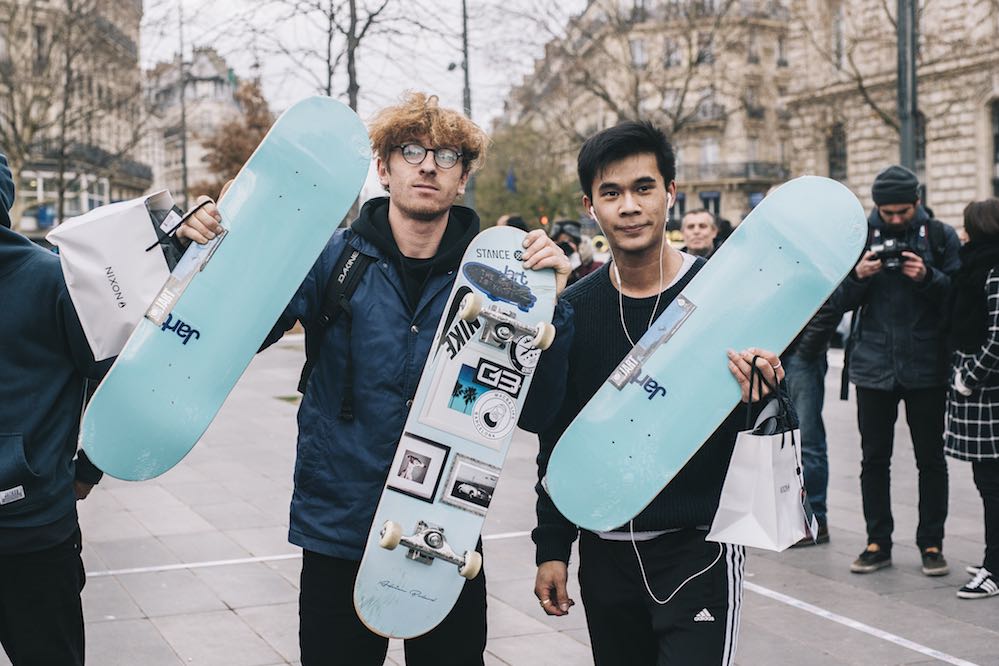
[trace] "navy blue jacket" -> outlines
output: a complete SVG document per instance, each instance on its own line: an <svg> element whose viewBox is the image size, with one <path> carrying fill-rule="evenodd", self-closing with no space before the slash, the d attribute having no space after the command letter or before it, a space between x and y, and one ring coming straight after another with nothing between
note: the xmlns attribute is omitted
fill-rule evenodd
<svg viewBox="0 0 999 666"><path fill-rule="evenodd" d="M882 390L927 388L944 386L946 367L949 359L943 344L941 329L943 307L953 274L961 267L958 253L960 245L954 228L942 223L946 244L941 256L935 256L927 226L931 221L924 208L919 206L916 216L905 228L904 239L924 259L928 274L920 284L895 271L883 270L873 276L860 281L852 270L832 298L841 312L859 307L859 323L850 344L849 380L859 387ZM868 219L870 230L885 231L885 225L875 208Z"/></svg>
<svg viewBox="0 0 999 666"><path fill-rule="evenodd" d="M82 455L79 464L73 460L77 447L79 421L83 403L85 378L98 379L110 365L110 361L95 363L66 287L58 257L0 224L0 554L31 552L51 547L69 538L77 526L73 479L95 483L101 475Z"/></svg>
<svg viewBox="0 0 999 666"><path fill-rule="evenodd" d="M318 361L310 377L298 414L299 428L290 521L289 541L300 547L329 556L357 560L361 558L374 513L436 331L455 276L454 269L429 275L414 312L408 304L403 281L391 257L367 238L348 229L337 231L265 342L265 346L277 341L297 320L304 324L307 336L322 335ZM570 306L560 301L554 321L557 331L556 341L541 357L520 426L536 432L545 426L562 397L568 346L572 336ZM334 326L324 331L315 324L328 278L346 243L377 260L368 267L350 302L352 317L340 317ZM465 247L478 230L478 217L470 209L454 206L451 220L463 226L462 241ZM352 421L340 418L348 353L352 361L354 401ZM361 219L388 203L386 198L367 203L361 212Z"/></svg>

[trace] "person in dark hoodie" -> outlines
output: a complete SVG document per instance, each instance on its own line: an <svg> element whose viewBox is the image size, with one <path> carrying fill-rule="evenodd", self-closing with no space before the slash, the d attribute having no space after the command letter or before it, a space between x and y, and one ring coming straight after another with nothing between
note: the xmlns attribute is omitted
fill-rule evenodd
<svg viewBox="0 0 999 666"><path fill-rule="evenodd" d="M842 311L857 309L847 358L849 379L857 388L858 425L862 441L861 488L868 545L850 566L853 573L869 573L891 565L893 521L891 509L890 470L899 401L904 401L919 477L919 520L915 538L922 557L922 572L928 576L946 575L949 569L942 551L945 522L948 510L948 478L943 442L947 358L941 338L942 309L953 275L960 266L958 237L952 227L932 218L919 201L917 175L895 164L877 174L871 190L875 207L869 218L869 247L832 297Z"/></svg>
<svg viewBox="0 0 999 666"><path fill-rule="evenodd" d="M68 293L58 257L11 229L9 211L15 192L5 156L0 155L0 297L3 313L0 317L0 552L0 643L13 664L84 664L84 626L80 594L85 583L76 501L84 499L102 475L76 447L86 379L100 379L112 361L96 363Z"/></svg>
<svg viewBox="0 0 999 666"><path fill-rule="evenodd" d="M473 210L453 204L484 157L486 134L460 113L439 107L436 97L412 92L398 105L381 110L369 127L380 182L391 196L368 201L350 227L335 234L264 344L272 344L298 320L304 324L306 336L323 335L319 356L305 390L298 417L299 433L289 540L304 549L300 601L300 641L302 664L383 664L389 642L364 627L354 611L352 596L354 581L373 518L410 406L465 248L479 231L479 218ZM466 584L452 612L435 630L405 643L406 664L482 664L486 638L485 571ZM553 322L557 331L555 342L541 357L520 426L537 432L549 418L547 403L532 396L559 396L564 387L551 379L564 376L567 346L572 336L568 305L560 302ZM351 314L324 331L316 321L327 281L345 245L374 258L351 299ZM526 269L555 267L560 292L571 270L564 254L540 229L526 236L523 258ZM181 237L204 243L219 232L218 210L208 204L180 231ZM342 408L347 401L353 405L349 415ZM346 376L355 378L350 388Z"/></svg>

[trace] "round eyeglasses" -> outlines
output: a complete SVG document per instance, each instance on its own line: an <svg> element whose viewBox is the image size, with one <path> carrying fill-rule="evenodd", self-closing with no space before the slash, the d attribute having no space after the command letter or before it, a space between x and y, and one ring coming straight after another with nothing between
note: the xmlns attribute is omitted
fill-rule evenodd
<svg viewBox="0 0 999 666"><path fill-rule="evenodd" d="M408 163L414 165L421 165L425 159L428 152L432 152L434 156L434 161L437 166L443 169L448 169L454 167L463 154L451 148L428 148L416 143L409 143L394 147L401 151L403 159Z"/></svg>

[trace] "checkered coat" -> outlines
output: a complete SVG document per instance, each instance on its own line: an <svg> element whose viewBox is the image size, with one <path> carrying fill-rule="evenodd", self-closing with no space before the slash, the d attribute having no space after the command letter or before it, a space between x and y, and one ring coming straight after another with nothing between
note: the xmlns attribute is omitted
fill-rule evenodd
<svg viewBox="0 0 999 666"><path fill-rule="evenodd" d="M999 268L993 268L988 274L985 284L988 330L986 340L979 351L973 354L956 351L952 361L952 374L955 370L960 374L965 385L973 391L970 396L964 396L949 387L945 423L945 452L952 457L969 461L999 459Z"/></svg>

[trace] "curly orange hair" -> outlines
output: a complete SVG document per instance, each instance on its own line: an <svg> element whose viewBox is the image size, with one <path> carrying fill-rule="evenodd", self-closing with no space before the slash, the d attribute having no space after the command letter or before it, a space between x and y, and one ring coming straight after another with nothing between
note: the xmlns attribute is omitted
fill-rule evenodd
<svg viewBox="0 0 999 666"><path fill-rule="evenodd" d="M408 92L403 96L401 104L384 108L375 115L370 124L369 130L371 142L376 155L386 162L393 148L419 136L427 136L432 146L454 147L462 153L463 169L469 173L479 170L484 162L488 139L482 129L462 114L454 110L440 107L438 97L417 92Z"/></svg>

